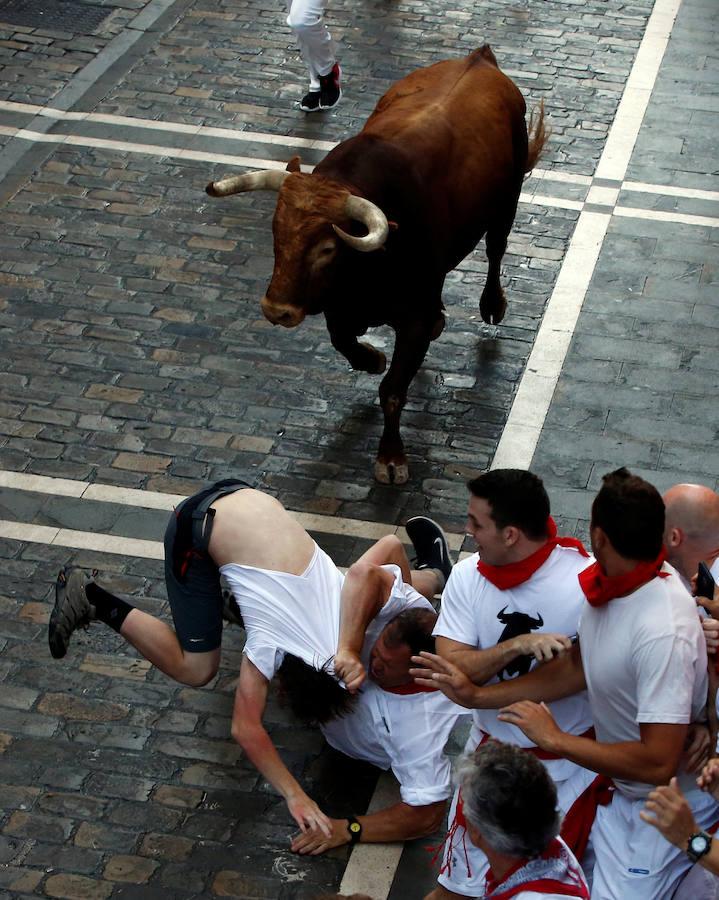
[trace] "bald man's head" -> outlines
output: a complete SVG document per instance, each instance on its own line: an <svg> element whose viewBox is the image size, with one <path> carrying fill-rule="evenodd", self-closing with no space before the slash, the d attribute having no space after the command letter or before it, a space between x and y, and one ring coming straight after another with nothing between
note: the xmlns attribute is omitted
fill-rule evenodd
<svg viewBox="0 0 719 900"><path fill-rule="evenodd" d="M669 489L663 497L666 508L664 542L668 560L688 582L697 572L699 562L703 561L710 565L719 555L719 494L705 486L696 484L678 484Z"/></svg>

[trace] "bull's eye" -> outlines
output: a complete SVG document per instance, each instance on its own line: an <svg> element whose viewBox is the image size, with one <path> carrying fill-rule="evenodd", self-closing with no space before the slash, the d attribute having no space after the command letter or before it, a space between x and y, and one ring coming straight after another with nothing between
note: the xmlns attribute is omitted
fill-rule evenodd
<svg viewBox="0 0 719 900"><path fill-rule="evenodd" d="M314 263L320 266L328 264L332 259L336 253L337 246L335 240L330 240L328 241L324 241L316 246L314 255Z"/></svg>

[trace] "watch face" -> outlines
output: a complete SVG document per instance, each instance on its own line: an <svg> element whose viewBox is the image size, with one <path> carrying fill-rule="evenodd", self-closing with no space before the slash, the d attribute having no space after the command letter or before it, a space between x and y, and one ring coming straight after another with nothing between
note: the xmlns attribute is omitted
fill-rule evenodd
<svg viewBox="0 0 719 900"><path fill-rule="evenodd" d="M696 854L704 854L709 846L709 841L705 835L694 835L690 841L690 847L692 852Z"/></svg>
<svg viewBox="0 0 719 900"><path fill-rule="evenodd" d="M354 822L350 824L349 828L352 833L359 833L361 830L361 826L358 822Z"/></svg>

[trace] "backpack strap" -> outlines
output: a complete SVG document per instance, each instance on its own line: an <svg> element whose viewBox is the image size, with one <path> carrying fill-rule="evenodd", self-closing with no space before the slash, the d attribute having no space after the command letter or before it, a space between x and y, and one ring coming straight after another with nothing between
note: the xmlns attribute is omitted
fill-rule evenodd
<svg viewBox="0 0 719 900"><path fill-rule="evenodd" d="M214 517L216 511L211 508L212 504L222 497L232 493L243 487L249 488L253 486L242 480L234 479L226 479L215 484L215 490L209 491L195 507L192 511L191 531L192 535L192 545L195 550L206 553L208 548Z"/></svg>

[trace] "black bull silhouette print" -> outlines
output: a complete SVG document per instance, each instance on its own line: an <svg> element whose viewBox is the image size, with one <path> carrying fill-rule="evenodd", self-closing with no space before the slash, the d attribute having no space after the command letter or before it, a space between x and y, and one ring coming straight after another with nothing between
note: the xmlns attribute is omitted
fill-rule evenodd
<svg viewBox="0 0 719 900"><path fill-rule="evenodd" d="M505 613L506 605L497 615L498 620L506 626L497 640L497 644L523 634L527 634L543 626L544 622L539 613L536 618L523 613L514 612L510 613ZM500 680L526 674L529 670L534 657L530 655L518 657L497 673Z"/></svg>

